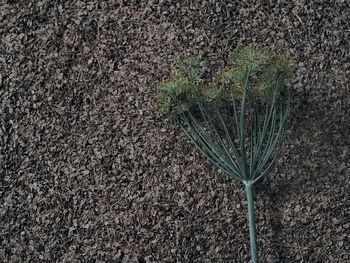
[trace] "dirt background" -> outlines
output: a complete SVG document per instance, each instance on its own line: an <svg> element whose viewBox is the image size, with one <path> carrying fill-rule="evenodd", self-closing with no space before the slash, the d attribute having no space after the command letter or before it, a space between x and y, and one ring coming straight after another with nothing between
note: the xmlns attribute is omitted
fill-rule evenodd
<svg viewBox="0 0 350 263"><path fill-rule="evenodd" d="M277 52L289 55L296 62L297 70L293 82L293 106L282 155L275 169L256 189L256 216L260 262L350 262L350 134L350 95L349 84L350 62L350 5L348 1L158 1L154 0L142 1L25 1L7 0L0 3L0 63L0 262L249 262L249 250L246 205L243 187L207 162L170 117L158 112L155 107L154 90L156 82L170 74L170 63L175 54L199 52L208 58L208 73L224 65L229 51L238 45L256 42Z"/></svg>

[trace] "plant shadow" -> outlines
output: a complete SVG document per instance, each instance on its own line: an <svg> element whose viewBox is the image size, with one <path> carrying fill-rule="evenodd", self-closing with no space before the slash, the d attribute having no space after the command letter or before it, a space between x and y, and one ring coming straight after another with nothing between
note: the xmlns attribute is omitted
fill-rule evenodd
<svg viewBox="0 0 350 263"><path fill-rule="evenodd" d="M289 203L299 203L304 211L306 205L313 206L314 211L321 211L326 214L326 210L314 200L326 199L336 201L345 197L341 194L347 186L343 178L347 170L345 166L350 157L350 151L345 151L350 143L350 139L348 135L350 128L350 113L344 108L335 109L323 108L319 105L304 100L294 111L294 117L290 126L289 135L286 141L292 150L281 157L282 161L277 166L278 173L274 179L269 175L256 185L255 189L257 197L266 200L271 232L271 249L276 258L272 262L290 262L295 256L292 246L286 243L286 236L292 235L293 231L290 227L284 225L285 213ZM304 253L306 262L323 262L321 257L313 253ZM312 224L304 224L298 231L308 231L316 226ZM323 220L324 228L330 230L332 223ZM305 197L307 192L313 198L309 200ZM333 190L331 193L326 186L331 185ZM296 242L305 242L294 237ZM308 114L308 119L303 117ZM340 168L343 164L345 169Z"/></svg>

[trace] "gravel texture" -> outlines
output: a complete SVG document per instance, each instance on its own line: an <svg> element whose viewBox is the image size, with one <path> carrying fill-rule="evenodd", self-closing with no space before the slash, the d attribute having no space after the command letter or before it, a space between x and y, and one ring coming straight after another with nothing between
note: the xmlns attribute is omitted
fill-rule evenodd
<svg viewBox="0 0 350 263"><path fill-rule="evenodd" d="M27 1L5 0L0 3L0 227L0 262L250 262L245 198L242 186L208 163L186 137L172 118L157 112L154 96L155 84L170 73L170 62L177 53L201 53L208 59L208 74L224 65L228 52L237 45L255 42L291 57L297 66L293 84L293 106L282 155L275 169L255 190L258 243L260 262L350 262L350 87L350 5L348 1L222 1L214 0L192 1L96 1L69 0L65 1Z"/></svg>

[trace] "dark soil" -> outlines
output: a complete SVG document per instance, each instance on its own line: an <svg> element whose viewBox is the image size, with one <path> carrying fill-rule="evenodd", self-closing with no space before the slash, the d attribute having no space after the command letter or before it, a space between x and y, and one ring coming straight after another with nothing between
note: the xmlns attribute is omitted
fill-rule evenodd
<svg viewBox="0 0 350 263"><path fill-rule="evenodd" d="M348 1L221 1L215 0L193 1L81 1L25 1L7 0L0 3L0 68L0 262L250 262L245 198L242 185L210 165L190 142L173 119L157 111L154 96L155 84L170 73L171 59L178 53L201 53L209 60L208 72L223 66L229 51L238 45L255 42L291 57L298 67L293 82L293 106L282 155L275 169L255 190L259 259L263 262L350 262L350 83L350 5Z"/></svg>

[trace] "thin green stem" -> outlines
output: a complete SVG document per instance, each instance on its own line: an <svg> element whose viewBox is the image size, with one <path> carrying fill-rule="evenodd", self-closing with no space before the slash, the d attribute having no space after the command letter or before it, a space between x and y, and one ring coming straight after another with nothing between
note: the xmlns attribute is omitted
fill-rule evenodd
<svg viewBox="0 0 350 263"><path fill-rule="evenodd" d="M253 186L250 182L245 184L245 189L247 198L248 208L248 216L249 228L250 244L250 248L252 260L252 263L258 263L257 251L256 240L255 228L254 209L253 190Z"/></svg>
<svg viewBox="0 0 350 263"><path fill-rule="evenodd" d="M245 108L247 92L249 84L249 80L251 71L251 65L249 65L246 70L245 83L244 81L243 91L243 95L241 104L241 108L239 126L239 135L241 151L243 163L244 171L244 175L245 179L248 179L248 171L247 158L245 150L244 128L244 120Z"/></svg>

